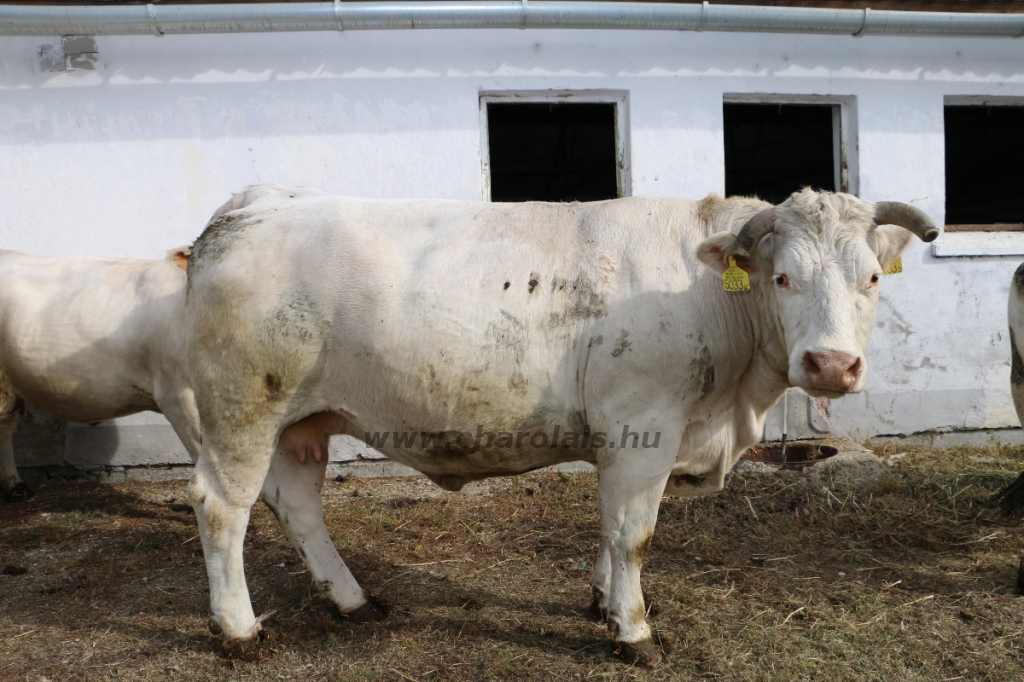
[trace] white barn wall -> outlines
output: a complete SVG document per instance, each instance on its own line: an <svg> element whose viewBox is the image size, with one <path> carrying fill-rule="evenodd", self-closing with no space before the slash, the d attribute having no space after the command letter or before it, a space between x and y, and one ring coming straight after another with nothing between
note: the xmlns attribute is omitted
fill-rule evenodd
<svg viewBox="0 0 1024 682"><path fill-rule="evenodd" d="M1024 97L1024 73L1017 42L1007 39L867 38L749 34L595 31L491 31L475 30L136 37L98 37L99 69L91 72L42 73L35 53L58 38L3 38L0 47L0 246L37 254L160 257L167 249L194 240L211 212L244 184L263 182L310 185L335 193L373 197L481 198L479 91L608 89L629 91L632 195L702 196L724 190L723 95L743 93L852 96L857 130L860 196L912 202L941 222L944 208L943 103L946 96ZM870 374L866 393L834 402L830 410L832 428L856 438L937 430L984 429L1017 426L1008 389L1010 351L1005 328L1005 303L1012 271L1022 257L935 258L930 247L916 242L905 260L905 274L884 279L876 332L868 351ZM63 454L71 462L131 464L187 460L161 416L146 414L96 427L68 426ZM335 440L336 457L349 457L366 449ZM1019 235L1006 237L1010 253L1024 253ZM50 447L42 460L52 461L62 449Z"/></svg>

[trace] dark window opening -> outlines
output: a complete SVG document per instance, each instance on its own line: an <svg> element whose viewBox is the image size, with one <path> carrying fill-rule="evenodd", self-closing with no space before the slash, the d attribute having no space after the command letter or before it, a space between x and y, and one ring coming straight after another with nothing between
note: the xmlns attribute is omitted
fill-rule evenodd
<svg viewBox="0 0 1024 682"><path fill-rule="evenodd" d="M1024 150L1024 106L966 106L946 106L944 112L946 200L946 229L955 230L987 229L1021 229L1024 222L1024 165L1021 161Z"/></svg>
<svg viewBox="0 0 1024 682"><path fill-rule="evenodd" d="M568 202L612 199L620 196L617 168L615 103L487 103L487 110L491 200L496 202L541 201Z"/></svg>
<svg viewBox="0 0 1024 682"><path fill-rule="evenodd" d="M836 191L836 165L835 156L838 109L837 105L787 104L755 104L725 103L724 110L726 196L755 196L775 204L781 203L793 193L807 186L817 190Z"/></svg>

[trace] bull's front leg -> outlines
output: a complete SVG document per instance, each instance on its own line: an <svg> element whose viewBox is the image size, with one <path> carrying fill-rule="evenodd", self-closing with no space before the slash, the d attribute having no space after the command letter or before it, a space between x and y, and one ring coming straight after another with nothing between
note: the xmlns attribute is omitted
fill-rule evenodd
<svg viewBox="0 0 1024 682"><path fill-rule="evenodd" d="M608 604L611 582L611 554L606 535L602 532L600 546L591 582L592 592L592 601L590 609L590 614L595 620L607 621Z"/></svg>
<svg viewBox="0 0 1024 682"><path fill-rule="evenodd" d="M17 470L13 446L13 435L16 429L19 418L17 411L0 416L0 493L11 500L27 498L33 494L22 480Z"/></svg>
<svg viewBox="0 0 1024 682"><path fill-rule="evenodd" d="M663 437L660 448L608 450L599 460L599 489L602 529L602 548L592 584L597 608L606 611L606 622L615 639L615 653L627 662L645 667L653 667L661 661L661 652L653 642L650 628L646 621L646 612L640 578L642 561L653 536L661 497L678 449L678 443L668 443Z"/></svg>

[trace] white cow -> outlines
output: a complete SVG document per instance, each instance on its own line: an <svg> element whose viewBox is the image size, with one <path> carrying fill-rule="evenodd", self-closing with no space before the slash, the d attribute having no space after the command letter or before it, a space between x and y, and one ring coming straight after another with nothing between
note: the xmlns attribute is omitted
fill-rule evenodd
<svg viewBox="0 0 1024 682"><path fill-rule="evenodd" d="M190 248L173 249L165 260L151 260L74 257L36 257L0 250L0 470L3 486L9 491L24 487L15 467L12 437L25 402L62 420L93 423L146 410L163 412L195 462L200 452L199 420L187 370L184 317L185 313L186 266ZM281 456L275 457L267 477L265 501L281 522L287 536L309 565L312 576L332 576L346 570L327 533L320 510L307 501L312 496L318 497L328 459L326 439L316 417L291 426L281 437ZM273 187L259 194L283 199L312 194L314 190ZM245 205L249 198L245 193L234 196L216 215ZM353 615L368 618L381 617L379 606L371 605ZM327 596L339 604L349 595L331 593L331 585L320 583ZM316 462L302 465L310 454ZM297 509L290 500L302 500Z"/></svg>
<svg viewBox="0 0 1024 682"><path fill-rule="evenodd" d="M0 493L13 498L29 493L16 469L12 438L25 402L59 419L90 424L147 410L164 413L194 461L199 457L199 422L185 362L184 314L185 270L191 250L189 246L170 250L166 259L151 260L80 257L37 257L0 249ZM308 454L325 463L327 448L319 440L307 441L302 430L290 431L285 442L304 463ZM322 193L315 189L276 187L259 189L260 196L285 199ZM244 207L254 196L245 192L236 194L213 215Z"/></svg>
<svg viewBox="0 0 1024 682"><path fill-rule="evenodd" d="M163 411L193 458L199 456L199 423L185 365L185 342L183 325L185 272L189 248L173 249L165 260L150 260L73 257L35 257L11 251L0 251L0 485L8 492L24 487L14 465L12 438L25 402L60 419L92 423L146 410Z"/></svg>
<svg viewBox="0 0 1024 682"><path fill-rule="evenodd" d="M635 198L585 204L370 201L311 196L284 202L271 195L215 218L193 246L187 302L189 365L204 434L202 454L188 488L206 557L211 597L211 629L229 654L250 655L262 628L252 609L243 572L242 545L249 515L283 429L313 415L321 431L371 437L388 457L418 469L447 490L458 490L466 481L519 473L571 459L597 465L603 542L592 589L625 660L652 667L661 658L646 620L639 573L670 472L714 490L745 448L759 440L766 412L790 385L830 398L861 390L867 373L864 353L874 322L880 274L908 243L910 232L877 224L899 224L930 242L938 231L924 213L902 204L803 190L775 208L756 200ZM369 600L347 570L329 578L342 612L366 607ZM750 274L750 291L726 293L721 276L732 258ZM312 484L306 503L320 509Z"/></svg>

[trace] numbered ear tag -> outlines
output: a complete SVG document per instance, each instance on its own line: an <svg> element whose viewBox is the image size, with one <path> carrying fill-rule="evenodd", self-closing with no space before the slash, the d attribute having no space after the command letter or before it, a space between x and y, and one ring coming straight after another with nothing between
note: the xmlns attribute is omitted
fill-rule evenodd
<svg viewBox="0 0 1024 682"><path fill-rule="evenodd" d="M883 275L889 275L901 273L903 272L903 266L901 257L897 256L897 258L883 271Z"/></svg>
<svg viewBox="0 0 1024 682"><path fill-rule="evenodd" d="M748 274L737 266L733 256L728 257L729 266L722 275L722 280L724 289L729 292L737 292L748 291L751 289Z"/></svg>

